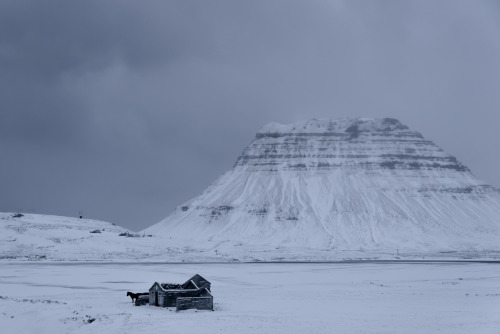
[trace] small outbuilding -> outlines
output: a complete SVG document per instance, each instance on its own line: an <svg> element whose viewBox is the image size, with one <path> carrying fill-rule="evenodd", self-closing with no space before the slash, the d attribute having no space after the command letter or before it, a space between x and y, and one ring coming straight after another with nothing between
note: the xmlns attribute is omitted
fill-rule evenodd
<svg viewBox="0 0 500 334"><path fill-rule="evenodd" d="M192 277L182 284L168 283L161 283L155 282L149 290L149 303L151 306L172 307L176 307L176 311L188 309L209 310L213 310L213 297L211 293L211 283L200 275L197 274Z"/></svg>

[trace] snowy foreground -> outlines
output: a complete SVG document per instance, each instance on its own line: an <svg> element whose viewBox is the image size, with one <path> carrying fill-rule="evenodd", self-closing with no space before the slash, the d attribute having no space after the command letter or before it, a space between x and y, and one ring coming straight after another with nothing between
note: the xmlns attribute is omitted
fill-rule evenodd
<svg viewBox="0 0 500 334"><path fill-rule="evenodd" d="M326 263L182 264L132 263L25 263L0 262L0 327L3 333L141 333L153 332L184 333L451 333L500 333L500 263L406 263L402 262ZM216 311L183 311L177 313L173 310L147 306L135 307L126 295L127 291L147 291L154 281L181 282L197 272L211 281Z"/></svg>

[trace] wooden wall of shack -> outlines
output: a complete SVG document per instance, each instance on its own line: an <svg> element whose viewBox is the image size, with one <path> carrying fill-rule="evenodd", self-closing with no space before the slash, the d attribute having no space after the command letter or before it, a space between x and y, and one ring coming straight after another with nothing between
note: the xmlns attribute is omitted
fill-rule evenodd
<svg viewBox="0 0 500 334"><path fill-rule="evenodd" d="M206 310L213 310L213 298L210 294L210 296L188 297L181 297L177 298L176 303L176 311L191 309Z"/></svg>
<svg viewBox="0 0 500 334"><path fill-rule="evenodd" d="M163 290L159 284L160 283L155 282L151 288L149 290L149 305L152 306L161 306L163 303L163 293L162 295Z"/></svg>
<svg viewBox="0 0 500 334"><path fill-rule="evenodd" d="M196 297L200 294L198 290L171 290L167 291L163 291L163 301L160 306L169 307L176 307L176 302L179 297Z"/></svg>

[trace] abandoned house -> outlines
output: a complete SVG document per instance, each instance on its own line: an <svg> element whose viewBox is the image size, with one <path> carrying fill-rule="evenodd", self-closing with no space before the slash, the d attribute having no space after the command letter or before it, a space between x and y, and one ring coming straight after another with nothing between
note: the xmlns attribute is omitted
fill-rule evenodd
<svg viewBox="0 0 500 334"><path fill-rule="evenodd" d="M176 311L189 309L208 310L213 310L213 297L210 290L211 283L201 276L197 274L182 284L162 283L155 282L149 290L149 303L151 306L176 307Z"/></svg>

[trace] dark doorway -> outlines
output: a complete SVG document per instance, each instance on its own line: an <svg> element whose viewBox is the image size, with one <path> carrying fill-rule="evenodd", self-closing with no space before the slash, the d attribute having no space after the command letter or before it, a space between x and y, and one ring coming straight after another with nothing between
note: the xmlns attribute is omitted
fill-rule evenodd
<svg viewBox="0 0 500 334"><path fill-rule="evenodd" d="M159 306L158 297L158 291L155 291L155 306Z"/></svg>

